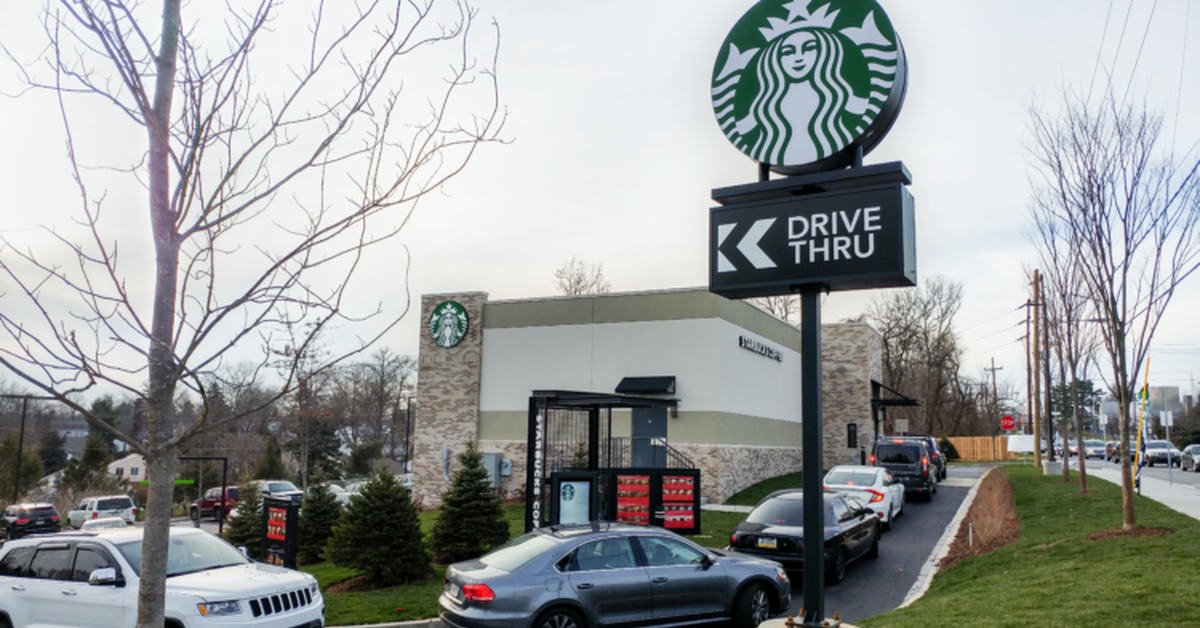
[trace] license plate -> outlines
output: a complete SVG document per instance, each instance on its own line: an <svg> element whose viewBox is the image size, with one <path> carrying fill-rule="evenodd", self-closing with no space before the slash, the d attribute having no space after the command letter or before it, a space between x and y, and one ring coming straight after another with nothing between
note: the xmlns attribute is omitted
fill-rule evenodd
<svg viewBox="0 0 1200 628"><path fill-rule="evenodd" d="M777 549L777 539L769 537L760 537L757 541L757 547L764 549Z"/></svg>
<svg viewBox="0 0 1200 628"><path fill-rule="evenodd" d="M459 599L460 588L458 584L452 582L447 584L447 591L450 597L455 599Z"/></svg>

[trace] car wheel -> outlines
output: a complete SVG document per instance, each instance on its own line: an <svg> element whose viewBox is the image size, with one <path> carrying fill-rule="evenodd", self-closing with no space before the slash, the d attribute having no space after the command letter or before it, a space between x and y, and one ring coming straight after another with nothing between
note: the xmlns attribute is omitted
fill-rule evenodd
<svg viewBox="0 0 1200 628"><path fill-rule="evenodd" d="M887 517L883 523L883 529L890 530L895 516L894 507L890 505Z"/></svg>
<svg viewBox="0 0 1200 628"><path fill-rule="evenodd" d="M770 600L766 591L761 584L751 583L739 594L735 604L734 619L734 625L738 628L755 628L770 617Z"/></svg>
<svg viewBox="0 0 1200 628"><path fill-rule="evenodd" d="M586 625L580 617L578 613L572 609L565 607L557 607L548 610L538 617L534 625L535 628L586 628Z"/></svg>
<svg viewBox="0 0 1200 628"><path fill-rule="evenodd" d="M874 536L872 543L866 555L870 559L877 559L879 556L880 537L881 531L877 525Z"/></svg>
<svg viewBox="0 0 1200 628"><path fill-rule="evenodd" d="M847 564L847 557L845 547L840 547L835 555L834 560L828 565L826 579L829 584L836 584L843 581Z"/></svg>
<svg viewBox="0 0 1200 628"><path fill-rule="evenodd" d="M189 514L191 520L195 523L200 523L200 516L198 508L191 508Z"/></svg>

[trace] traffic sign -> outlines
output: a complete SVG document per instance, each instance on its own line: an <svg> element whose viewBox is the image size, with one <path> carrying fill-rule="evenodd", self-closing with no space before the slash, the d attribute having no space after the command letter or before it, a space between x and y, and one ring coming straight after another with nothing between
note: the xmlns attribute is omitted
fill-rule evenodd
<svg viewBox="0 0 1200 628"><path fill-rule="evenodd" d="M1000 422L1000 426L1003 430L1010 431L1016 428L1016 421L1014 417L1010 415L1006 415L1001 418Z"/></svg>
<svg viewBox="0 0 1200 628"><path fill-rule="evenodd" d="M818 284L833 290L916 286L913 198L902 183L889 183L809 194L754 198L710 210L710 291L733 299L790 294L796 286Z"/></svg>

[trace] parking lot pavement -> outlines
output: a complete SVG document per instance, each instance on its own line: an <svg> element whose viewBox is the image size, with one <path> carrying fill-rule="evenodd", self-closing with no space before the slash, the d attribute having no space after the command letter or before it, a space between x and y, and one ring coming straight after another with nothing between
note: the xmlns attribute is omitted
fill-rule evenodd
<svg viewBox="0 0 1200 628"><path fill-rule="evenodd" d="M1143 472L1141 480L1141 495L1159 502L1171 509L1194 518L1200 520L1200 490L1191 485L1179 482L1171 482L1150 476ZM1121 472L1119 467L1114 465L1095 466L1088 465L1088 476L1099 478L1119 485L1121 481Z"/></svg>

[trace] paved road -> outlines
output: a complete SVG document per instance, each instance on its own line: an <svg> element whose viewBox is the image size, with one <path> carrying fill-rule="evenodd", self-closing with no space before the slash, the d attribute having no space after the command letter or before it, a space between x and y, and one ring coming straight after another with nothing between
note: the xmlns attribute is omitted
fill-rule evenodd
<svg viewBox="0 0 1200 628"><path fill-rule="evenodd" d="M843 620L851 623L897 608L915 584L919 574L971 488L987 469L982 466L953 466L931 502L909 501L906 505L905 514L896 520L892 529L882 536L879 559L860 559L848 567L845 580L839 584L825 587L825 616L830 617L837 611ZM796 615L803 604L803 582L796 573L793 583L793 602L790 613Z"/></svg>

